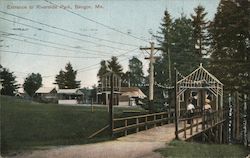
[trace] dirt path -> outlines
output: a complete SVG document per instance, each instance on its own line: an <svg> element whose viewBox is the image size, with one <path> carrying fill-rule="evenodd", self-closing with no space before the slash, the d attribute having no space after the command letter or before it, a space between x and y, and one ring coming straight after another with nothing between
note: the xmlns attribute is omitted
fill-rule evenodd
<svg viewBox="0 0 250 158"><path fill-rule="evenodd" d="M160 148L164 147L166 143L167 143L174 139L174 126L175 125L172 124L154 128L149 130L126 136L127 137L122 137L114 141L110 141L106 142L92 144L80 145L75 145L71 146L54 148L46 150L37 150L25 153L12 157L13 158L143 158L161 158L161 155L159 153L155 153L154 150Z"/></svg>

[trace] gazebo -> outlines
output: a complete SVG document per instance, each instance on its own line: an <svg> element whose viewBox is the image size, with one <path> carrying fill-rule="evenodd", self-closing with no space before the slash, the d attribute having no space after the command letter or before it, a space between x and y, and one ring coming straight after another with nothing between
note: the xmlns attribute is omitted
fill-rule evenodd
<svg viewBox="0 0 250 158"><path fill-rule="evenodd" d="M200 64L200 66L195 70L187 76L177 81L176 86L176 100L178 115L179 117L182 113L182 111L186 111L186 107L190 98L194 99L192 101L194 105L195 103L196 109L202 109L204 105L205 101L205 99L209 99L211 102L212 109L218 111L218 110L223 108L223 85L215 76L210 73Z"/></svg>

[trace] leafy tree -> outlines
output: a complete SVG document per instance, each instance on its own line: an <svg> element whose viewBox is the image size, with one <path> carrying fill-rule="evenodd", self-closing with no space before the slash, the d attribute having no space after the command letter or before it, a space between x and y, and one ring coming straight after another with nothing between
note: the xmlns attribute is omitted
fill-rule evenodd
<svg viewBox="0 0 250 158"><path fill-rule="evenodd" d="M56 76L55 83L53 84L58 84L58 87L61 89L72 89L79 88L80 86L80 81L76 81L76 79L77 71L73 70L73 68L71 64L69 63L67 63L65 67L65 70L67 71L60 70L59 74L57 75Z"/></svg>
<svg viewBox="0 0 250 158"><path fill-rule="evenodd" d="M38 90L42 85L42 77L38 72L37 74L33 73L29 75L28 74L28 78L27 76L26 78L23 85L25 92L27 92L28 95L32 97L35 93L37 89Z"/></svg>
<svg viewBox="0 0 250 158"><path fill-rule="evenodd" d="M207 12L205 12L205 8L203 6L199 5L194 9L195 14L191 14L192 24L194 28L193 33L193 37L195 41L195 53L200 57L204 57L202 56L207 55L207 52L206 52L208 45L208 38L207 31L208 23L206 19L205 18L207 14Z"/></svg>
<svg viewBox="0 0 250 158"><path fill-rule="evenodd" d="M1 94L1 95L5 95L14 96L16 91L17 91L18 87L19 88L17 83L16 78L13 74L13 72L9 72L9 70L5 68L3 68L0 64L0 81L2 85Z"/></svg>
<svg viewBox="0 0 250 158"><path fill-rule="evenodd" d="M217 8L217 12L213 21L210 26L210 31L212 39L211 48L212 53L211 56L211 71L215 76L219 78L224 85L226 90L233 91L237 90L238 91L250 94L250 49L250 45L249 18L250 20L249 11L250 1L232 0L222 0Z"/></svg>

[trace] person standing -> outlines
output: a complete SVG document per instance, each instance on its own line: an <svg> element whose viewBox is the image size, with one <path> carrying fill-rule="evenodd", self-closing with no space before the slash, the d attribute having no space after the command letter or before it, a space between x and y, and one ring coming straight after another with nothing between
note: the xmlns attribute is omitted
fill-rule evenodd
<svg viewBox="0 0 250 158"><path fill-rule="evenodd" d="M189 124L194 120L190 119L194 116L194 112L195 108L193 104L192 105L192 100L189 100L189 104L187 106L187 112L188 118L189 118L187 123Z"/></svg>

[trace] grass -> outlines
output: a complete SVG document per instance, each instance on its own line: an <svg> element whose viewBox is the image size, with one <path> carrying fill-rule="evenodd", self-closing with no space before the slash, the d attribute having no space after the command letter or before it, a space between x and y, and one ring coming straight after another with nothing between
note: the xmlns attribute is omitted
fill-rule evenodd
<svg viewBox="0 0 250 158"><path fill-rule="evenodd" d="M165 157L172 158L245 158L250 152L246 147L238 145L225 145L211 144L207 144L191 143L180 141L173 141L163 149L156 150L159 152Z"/></svg>
<svg viewBox="0 0 250 158"><path fill-rule="evenodd" d="M87 137L108 124L108 115L107 108L103 107L95 107L93 112L91 112L91 107L67 106L62 106L55 104L44 104L27 101L20 99L15 99L11 97L0 96L1 106L1 154L8 154L22 150L32 149L37 147L52 146L65 145L82 144L108 140L110 139L107 131L103 133L98 137L93 139L89 139ZM114 112L116 116L122 116L123 111L128 108L115 108Z"/></svg>

